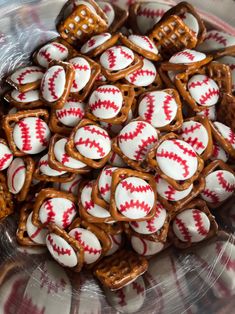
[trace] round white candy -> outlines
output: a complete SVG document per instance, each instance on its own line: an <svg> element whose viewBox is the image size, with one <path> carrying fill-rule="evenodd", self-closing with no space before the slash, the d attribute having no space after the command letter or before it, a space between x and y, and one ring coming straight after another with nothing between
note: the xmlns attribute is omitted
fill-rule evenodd
<svg viewBox="0 0 235 314"><path fill-rule="evenodd" d="M206 214L203 212L197 209L187 209L180 213L176 216L173 222L173 230L177 238L184 242L193 242L191 243L199 242L206 238L210 229L210 221Z"/></svg>
<svg viewBox="0 0 235 314"><path fill-rule="evenodd" d="M15 83L19 85L22 85L36 82L42 79L44 72L44 70L37 66L29 66L20 69L14 72L10 77L11 80Z"/></svg>
<svg viewBox="0 0 235 314"><path fill-rule="evenodd" d="M62 183L54 182L53 183L53 187L61 191L63 191L71 193L76 196L78 195L78 190L80 182L81 184L82 179L81 175L77 174L71 181Z"/></svg>
<svg viewBox="0 0 235 314"><path fill-rule="evenodd" d="M188 12L184 12L186 13L181 14L180 17L187 26L193 31L196 36L198 35L199 29L199 25L197 19L196 20L195 16Z"/></svg>
<svg viewBox="0 0 235 314"><path fill-rule="evenodd" d="M26 224L26 230L28 235L32 241L36 243L41 245L45 245L46 243L46 238L48 231L48 230L43 228L39 228L33 225L32 220L32 214L31 212L27 219Z"/></svg>
<svg viewBox="0 0 235 314"><path fill-rule="evenodd" d="M111 247L105 255L105 256L109 256L114 254L120 247L122 243L122 234L120 233L121 234L117 234L111 235L110 233L109 237L111 241Z"/></svg>
<svg viewBox="0 0 235 314"><path fill-rule="evenodd" d="M126 217L134 220L137 219L142 218L148 215L154 205L155 200L155 196L151 186L145 180L135 177L128 177L128 178L121 180L118 184L115 191L115 200L116 206L119 212Z"/></svg>
<svg viewBox="0 0 235 314"><path fill-rule="evenodd" d="M98 4L106 15L108 20L108 26L109 26L113 23L115 16L115 12L113 6L109 3L105 1L98 1Z"/></svg>
<svg viewBox="0 0 235 314"><path fill-rule="evenodd" d="M56 110L56 116L59 121L66 126L71 127L72 127L76 126L85 115L85 105L84 103L77 100L70 96L65 103L65 104L62 109L60 109Z"/></svg>
<svg viewBox="0 0 235 314"><path fill-rule="evenodd" d="M215 121L217 117L216 106L217 105L215 105L208 107L204 107L204 110L201 111L196 113L196 115L203 116L207 117L209 120L214 121Z"/></svg>
<svg viewBox="0 0 235 314"><path fill-rule="evenodd" d="M60 60L61 61L65 60L68 56L68 52L69 54L67 47L60 43L54 42L47 44L40 49L36 55L36 59L39 65L46 68L47 67L48 67L50 61L54 60L58 61Z"/></svg>
<svg viewBox="0 0 235 314"><path fill-rule="evenodd" d="M60 171L52 169L49 165L48 160L48 154L45 154L39 161L39 168L41 173L45 175L54 177L56 176L60 176L66 173L66 171Z"/></svg>
<svg viewBox="0 0 235 314"><path fill-rule="evenodd" d="M101 33L103 34L96 35L90 38L81 48L81 53L85 54L88 53L106 42L108 40L111 38L111 34L107 33Z"/></svg>
<svg viewBox="0 0 235 314"><path fill-rule="evenodd" d="M13 159L13 155L8 146L3 143L0 143L0 171L2 171L9 167Z"/></svg>
<svg viewBox="0 0 235 314"><path fill-rule="evenodd" d="M23 159L21 158L15 158L7 170L7 183L9 191L13 194L16 194L20 192L25 182L26 176L26 167Z"/></svg>
<svg viewBox="0 0 235 314"><path fill-rule="evenodd" d="M142 98L140 102L138 111L141 118L148 122L153 126L157 128L159 127L163 127L171 123L175 119L177 112L178 107L176 102L173 96L165 92L161 91L152 91L154 92L149 92Z"/></svg>
<svg viewBox="0 0 235 314"><path fill-rule="evenodd" d="M221 160L226 163L228 160L229 156L227 152L225 151L224 150L218 143L219 142L214 142L213 145L213 149L212 156L209 158L212 160Z"/></svg>
<svg viewBox="0 0 235 314"><path fill-rule="evenodd" d="M234 150L235 148L235 134L230 127L227 126L220 122L216 121L212 123L214 124L214 125L223 138L225 138L232 146Z"/></svg>
<svg viewBox="0 0 235 314"><path fill-rule="evenodd" d="M125 126L121 131L118 136L118 144L123 154L129 158L133 160L140 161L145 159L148 152L154 145L157 142L158 136L156 129L150 124L146 122L142 121L132 121Z"/></svg>
<svg viewBox="0 0 235 314"><path fill-rule="evenodd" d="M189 79L188 84L188 90L191 96L199 105L204 106L211 106L215 105L218 101L219 99L220 91L218 86L214 80L205 75L197 74L198 75L194 75Z"/></svg>
<svg viewBox="0 0 235 314"><path fill-rule="evenodd" d="M235 45L235 37L223 32L214 30L210 30L212 31L208 31L204 41L203 43L199 45L197 49L201 51L209 51L213 50L222 49Z"/></svg>
<svg viewBox="0 0 235 314"><path fill-rule="evenodd" d="M156 254L160 252L164 249L164 245L162 242L158 242L152 241L146 239L140 238L136 236L132 236L131 239L131 244L133 249L139 254L145 256L151 256Z"/></svg>
<svg viewBox="0 0 235 314"><path fill-rule="evenodd" d="M100 60L101 65L106 69L110 71L119 71L129 67L134 60L134 53L128 48L124 46L114 46L108 49L101 55Z"/></svg>
<svg viewBox="0 0 235 314"><path fill-rule="evenodd" d="M75 145L80 154L87 158L94 159L94 160L103 158L108 155L111 150L111 142L110 138L108 134L105 130L98 126L94 125L88 125L78 129L75 135L74 139Z"/></svg>
<svg viewBox="0 0 235 314"><path fill-rule="evenodd" d="M30 154L37 154L41 152L47 148L50 137L50 131L48 126L45 121L40 118L36 117L27 117L20 120L14 125L13 130L13 139L15 144L19 150L25 153Z"/></svg>
<svg viewBox="0 0 235 314"><path fill-rule="evenodd" d="M13 90L11 93L11 97L16 101L21 103L25 103L34 102L39 100L39 90L32 90L25 92L20 92L17 90Z"/></svg>
<svg viewBox="0 0 235 314"><path fill-rule="evenodd" d="M72 93L76 93L80 91L86 86L90 79L91 75L91 69L90 65L86 59L81 57L76 57L69 60L69 61L73 66L75 70L75 76L70 92Z"/></svg>
<svg viewBox="0 0 235 314"><path fill-rule="evenodd" d="M133 35L129 35L128 39L133 43L139 47L145 50L155 54L158 54L158 50L154 43L153 42L148 36Z"/></svg>
<svg viewBox="0 0 235 314"><path fill-rule="evenodd" d="M72 229L69 233L70 236L76 239L84 249L84 262L87 264L91 264L98 260L98 259L101 255L102 251L102 248L99 240L95 234L90 231L83 228L74 228L76 229Z"/></svg>
<svg viewBox="0 0 235 314"><path fill-rule="evenodd" d="M116 167L111 167L107 166L101 171L100 176L98 182L98 186L99 192L102 198L108 203L110 203L111 192L112 176L113 172L118 168Z"/></svg>
<svg viewBox="0 0 235 314"><path fill-rule="evenodd" d="M179 64L185 64L192 63L204 60L206 57L206 55L205 54L194 50L186 49L184 50L179 52L173 55L169 60L170 63Z"/></svg>

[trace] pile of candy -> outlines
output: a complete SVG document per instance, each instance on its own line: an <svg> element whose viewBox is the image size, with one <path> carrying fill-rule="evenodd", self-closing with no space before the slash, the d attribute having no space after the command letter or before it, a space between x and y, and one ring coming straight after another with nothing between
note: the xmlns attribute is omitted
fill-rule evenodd
<svg viewBox="0 0 235 314"><path fill-rule="evenodd" d="M171 245L180 249L192 247L217 235L218 226L211 212L233 195L235 187L234 165L235 151L234 117L235 113L234 84L229 64L235 51L235 37L216 31L207 32L203 22L192 6L183 2L165 12L156 20L150 17L153 3L134 3L128 12L106 2L69 1L60 15L64 17L57 26L60 36L39 48L33 53L31 65L16 70L7 77L6 81L12 88L3 96L7 104L3 108L0 147L0 219L20 209L17 237L19 244L29 246L46 246L54 259L62 265L78 272L84 267L90 269L104 286L112 290L119 289L136 279L148 269L148 256L153 256Z"/></svg>

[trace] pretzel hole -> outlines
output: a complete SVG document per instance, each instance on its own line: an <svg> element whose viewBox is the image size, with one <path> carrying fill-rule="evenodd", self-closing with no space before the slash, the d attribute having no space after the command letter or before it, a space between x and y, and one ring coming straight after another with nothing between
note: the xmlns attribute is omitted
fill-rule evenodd
<svg viewBox="0 0 235 314"><path fill-rule="evenodd" d="M83 29L87 29L88 27L88 25L84 24L82 26Z"/></svg>
<svg viewBox="0 0 235 314"><path fill-rule="evenodd" d="M74 24L72 23L70 23L69 26L71 29L74 29Z"/></svg>
<svg viewBox="0 0 235 314"><path fill-rule="evenodd" d="M77 22L81 21L80 20L80 17L78 16L77 16L73 19Z"/></svg>
<svg viewBox="0 0 235 314"><path fill-rule="evenodd" d="M82 33L82 31L80 30L79 31L78 29L77 34L79 37Z"/></svg>
<svg viewBox="0 0 235 314"><path fill-rule="evenodd" d="M86 11L84 10L82 10L81 13L81 15L85 16L86 15Z"/></svg>
<svg viewBox="0 0 235 314"><path fill-rule="evenodd" d="M65 29L64 32L65 34L69 34L69 30Z"/></svg>
<svg viewBox="0 0 235 314"><path fill-rule="evenodd" d="M91 18L89 18L88 21L89 23L93 24L94 22L95 21Z"/></svg>

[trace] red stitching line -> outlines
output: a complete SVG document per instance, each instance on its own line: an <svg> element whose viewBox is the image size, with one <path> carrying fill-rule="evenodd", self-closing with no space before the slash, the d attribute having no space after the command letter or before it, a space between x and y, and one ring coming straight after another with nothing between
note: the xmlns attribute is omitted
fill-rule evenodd
<svg viewBox="0 0 235 314"><path fill-rule="evenodd" d="M207 99L208 100L212 97L220 94L219 90L214 88L213 89L209 88L208 90L209 91L204 94L206 95L202 95L199 100L199 102L201 105L206 104Z"/></svg>
<svg viewBox="0 0 235 314"><path fill-rule="evenodd" d="M207 77L201 81L191 82L188 86L189 90L191 88L193 88L204 85L204 84L207 85L210 79L211 78Z"/></svg>
<svg viewBox="0 0 235 314"><path fill-rule="evenodd" d="M183 139L194 148L198 150L199 148L204 149L206 148L201 141L200 142L198 137L193 138L191 137L190 137L186 139Z"/></svg>
<svg viewBox="0 0 235 314"><path fill-rule="evenodd" d="M195 209L194 211L193 209L193 217L195 221L195 225L197 228L198 233L201 235L205 236L209 233L208 232L203 225L203 223L202 218L200 214L201 212L199 210Z"/></svg>
<svg viewBox="0 0 235 314"><path fill-rule="evenodd" d="M46 127L43 122L40 118L37 118L36 121L35 132L36 130L36 139L39 139L39 141L42 145L43 146L47 147L48 143L47 138L46 140L45 135Z"/></svg>
<svg viewBox="0 0 235 314"><path fill-rule="evenodd" d="M229 137L229 143L231 144L235 144L235 134L230 128Z"/></svg>
<svg viewBox="0 0 235 314"><path fill-rule="evenodd" d="M71 255L71 251L70 249L66 249L66 250L63 248L61 248L54 243L53 244L53 240L51 236L52 235L48 235L48 237L47 238L54 251L59 255L69 255L69 256Z"/></svg>
<svg viewBox="0 0 235 314"><path fill-rule="evenodd" d="M47 200L44 204L44 206L47 211L47 216L48 214L47 218L46 223L55 222L54 219L56 215L56 213L54 211L53 205L51 201L52 200Z"/></svg>
<svg viewBox="0 0 235 314"><path fill-rule="evenodd" d="M182 55L186 56L189 60L193 61L195 57L193 54L187 51L182 51L178 53L174 56L178 56Z"/></svg>
<svg viewBox="0 0 235 314"><path fill-rule="evenodd" d="M22 146L22 150L25 151L30 151L32 148L30 139L31 139L29 126L23 121L21 119L18 123L18 125L21 131Z"/></svg>
<svg viewBox="0 0 235 314"><path fill-rule="evenodd" d="M177 217L175 218L175 222L178 226L179 230L183 236L184 238L187 242L191 242L191 236L187 227L182 220L183 219L181 219Z"/></svg>
<svg viewBox="0 0 235 314"><path fill-rule="evenodd" d="M191 157L196 157L196 153L191 149L189 149L182 144L177 140L173 139L172 141L176 146L182 150L184 154L187 154Z"/></svg>
<svg viewBox="0 0 235 314"><path fill-rule="evenodd" d="M219 43L222 44L226 47L227 45L227 39L225 38L221 35L220 36L217 32L215 33L210 33L206 36L205 40L213 39Z"/></svg>
<svg viewBox="0 0 235 314"><path fill-rule="evenodd" d="M37 72L40 73L38 72L42 73L41 69L29 69L25 70L25 71L21 73L17 79L17 80L20 85L25 83L22 82L22 81L25 77L25 75Z"/></svg>
<svg viewBox="0 0 235 314"><path fill-rule="evenodd" d="M147 8L141 9L140 7L140 9L137 14L139 15L137 16L144 16L148 18L161 17L164 15L165 11L163 9L153 10Z"/></svg>
<svg viewBox="0 0 235 314"><path fill-rule="evenodd" d="M88 69L90 68L86 65L84 65L76 64L72 63L73 66L75 70L86 71L90 70Z"/></svg>
<svg viewBox="0 0 235 314"><path fill-rule="evenodd" d="M44 166L48 166L48 161L46 160L40 160L39 163L39 167Z"/></svg>
<svg viewBox="0 0 235 314"><path fill-rule="evenodd" d="M129 60L129 59L133 60L133 56L127 52L121 47L123 46L117 46L118 49L119 47L120 53L120 54L124 56L125 58Z"/></svg>
<svg viewBox="0 0 235 314"><path fill-rule="evenodd" d="M114 101L107 100L103 100L99 99L98 100L91 104L90 105L91 110L93 111L97 109L101 109L103 107L106 109L113 109L115 113L119 108L115 103Z"/></svg>
<svg viewBox="0 0 235 314"><path fill-rule="evenodd" d="M172 186L168 185L168 190L164 191L164 193L166 196L168 200L173 201L174 201L174 197L172 197L176 194L176 190Z"/></svg>
<svg viewBox="0 0 235 314"><path fill-rule="evenodd" d="M171 120L172 109L171 111L169 104L170 106L170 102L174 99L173 98L171 95L167 95L165 98L164 102L163 103L163 108L166 118L166 120L169 120L167 121Z"/></svg>
<svg viewBox="0 0 235 314"><path fill-rule="evenodd" d="M68 109L62 109L56 112L57 118L60 119L64 117L67 117L69 115L81 118L85 117L84 116L84 111L83 111L79 108L72 108Z"/></svg>
<svg viewBox="0 0 235 314"><path fill-rule="evenodd" d="M202 192L202 194L211 199L212 203L217 203L219 202L219 198L215 192L210 190L207 188Z"/></svg>
<svg viewBox="0 0 235 314"><path fill-rule="evenodd" d="M140 69L138 70L137 70L131 74L130 73L129 80L132 82L130 83L134 83L136 81L137 77L146 75L149 76L154 76L157 74L151 70L146 70Z"/></svg>
<svg viewBox="0 0 235 314"><path fill-rule="evenodd" d="M113 50L114 49L110 49L106 51L106 52L108 56L109 68L113 68L116 64L116 56Z"/></svg>
<svg viewBox="0 0 235 314"><path fill-rule="evenodd" d="M113 93L111 94L115 95L115 93L120 93L120 90L118 88L112 87L107 88L106 86L106 88L102 87L100 87L96 89L97 92L104 93Z"/></svg>
<svg viewBox="0 0 235 314"><path fill-rule="evenodd" d="M100 187L100 193L101 195L105 195L106 193L110 191L111 187L107 182L105 185L105 186Z"/></svg>
<svg viewBox="0 0 235 314"><path fill-rule="evenodd" d="M4 155L0 160L0 170L2 170L2 169L5 164L12 156L12 154L9 154L5 153Z"/></svg>
<svg viewBox="0 0 235 314"><path fill-rule="evenodd" d="M222 170L221 172L217 172L216 176L218 180L220 185L222 186L225 191L229 192L233 192L234 190L234 185L229 183L230 182L227 182L223 175L223 174Z"/></svg>
<svg viewBox="0 0 235 314"><path fill-rule="evenodd" d="M132 285L134 291L135 289L138 295L140 294L143 294L144 293L144 289L141 285L136 282L133 282Z"/></svg>
<svg viewBox="0 0 235 314"><path fill-rule="evenodd" d="M77 241L83 246L85 252L88 252L90 254L94 254L94 255L99 254L103 251L101 249L97 249L93 248L88 245L86 245L84 241L81 238L82 233L77 231L76 230L74 236Z"/></svg>
<svg viewBox="0 0 235 314"><path fill-rule="evenodd" d="M25 166L20 166L16 169L15 170L12 176L11 181L12 187L14 191L16 191L15 186L14 179L18 172L22 170L23 169L25 169Z"/></svg>
<svg viewBox="0 0 235 314"><path fill-rule="evenodd" d="M75 143L76 146L81 145L85 145L87 148L89 145L89 148L95 147L97 149L97 153L99 153L100 157L100 158L105 156L105 153L103 149L95 140L91 140L88 138L85 140L81 139L83 138L78 138L80 139Z"/></svg>
<svg viewBox="0 0 235 314"><path fill-rule="evenodd" d="M62 157L61 163L64 164L68 162L69 162L69 157L65 152Z"/></svg>
<svg viewBox="0 0 235 314"><path fill-rule="evenodd" d="M153 95L149 94L148 93L145 97L146 101L147 104L145 113L144 114L145 119L150 122L152 121L154 111L155 107L154 105L155 97Z"/></svg>
<svg viewBox="0 0 235 314"><path fill-rule="evenodd" d="M148 204L147 205L144 201L140 202L139 200L134 201L136 200L130 200L129 202L127 201L126 200L125 204L121 204L120 207L119 211L122 213L128 210L133 208L134 207L135 207L139 209L144 211L145 213L149 213L149 212L151 209Z"/></svg>
<svg viewBox="0 0 235 314"><path fill-rule="evenodd" d="M135 153L134 157L137 161L139 160L143 160L141 159L145 158L147 151L148 153L149 147L150 145L156 142L156 138L152 135L152 136L147 138L146 140L142 139L141 142L142 143L138 145L138 150L135 151Z"/></svg>
<svg viewBox="0 0 235 314"><path fill-rule="evenodd" d="M50 62L52 59L50 53L45 50L41 50L40 52L39 50L39 55L43 57L48 61L46 62Z"/></svg>
<svg viewBox="0 0 235 314"><path fill-rule="evenodd" d="M220 256L220 262L228 271L233 270L231 271L235 271L235 260L232 260L232 256L228 256L225 251L223 251L222 256ZM218 256L221 255L222 247L222 246L218 241L216 244L217 257Z"/></svg>
<svg viewBox="0 0 235 314"><path fill-rule="evenodd" d="M60 52L65 52L66 50L66 48L62 45L54 42L54 43L51 44L56 47L56 49L57 47Z"/></svg>
<svg viewBox="0 0 235 314"><path fill-rule="evenodd" d="M94 208L94 204L95 205L93 201L91 200L89 201L85 201L84 206L84 208L88 211Z"/></svg>
<svg viewBox="0 0 235 314"><path fill-rule="evenodd" d="M116 293L116 294L119 299L120 299L118 303L119 305L124 307L124 306L128 305L127 304L125 300L125 294L123 290L124 289L120 289L114 292Z"/></svg>
<svg viewBox="0 0 235 314"><path fill-rule="evenodd" d="M218 144L216 143L214 143L213 147L213 151L212 156L214 157L218 157L220 152L220 148Z"/></svg>
<svg viewBox="0 0 235 314"><path fill-rule="evenodd" d="M108 168L104 170L106 175L108 176L112 176L114 170L112 170L109 168Z"/></svg>
<svg viewBox="0 0 235 314"><path fill-rule="evenodd" d="M142 36L143 40L149 45L147 46L151 49L154 49L154 47L152 43L148 37L146 36Z"/></svg>
<svg viewBox="0 0 235 314"><path fill-rule="evenodd" d="M146 125L145 123L141 122L139 122L136 127L136 128L132 133L131 131L128 133L120 134L118 137L118 139L121 143L122 139L123 141L132 140L140 134L141 134Z"/></svg>
<svg viewBox="0 0 235 314"><path fill-rule="evenodd" d="M130 181L129 183L125 180L124 180L120 182L121 186L127 191L130 191L131 193L136 192L141 192L141 193L143 192L152 191L152 189L150 185L148 184L144 185L134 186Z"/></svg>
<svg viewBox="0 0 235 314"><path fill-rule="evenodd" d="M63 228L66 228L71 222L69 221L70 215L74 214L73 213L76 209L75 205L73 203L72 206L66 210L63 214L62 222Z"/></svg>
<svg viewBox="0 0 235 314"><path fill-rule="evenodd" d="M37 237L43 229L44 228L36 228L35 232L29 237L32 239L33 239Z"/></svg>
<svg viewBox="0 0 235 314"><path fill-rule="evenodd" d="M95 45L96 41L94 38L90 38L92 39L88 40L87 45L89 47L91 47Z"/></svg>
<svg viewBox="0 0 235 314"><path fill-rule="evenodd" d="M189 127L183 127L182 130L181 134L185 134L186 135L190 133L192 133L196 130L200 129L201 128L201 124L197 123L194 124Z"/></svg>
<svg viewBox="0 0 235 314"><path fill-rule="evenodd" d="M55 92L55 80L58 76L60 72L64 71L64 70L60 68L56 71L55 71L53 75L48 80L48 88L51 93L52 96L56 101L58 97L57 96Z"/></svg>
<svg viewBox="0 0 235 314"><path fill-rule="evenodd" d="M26 93L24 92L22 92L18 94L18 99L22 100L20 101L26 100Z"/></svg>
<svg viewBox="0 0 235 314"><path fill-rule="evenodd" d="M168 152L163 149L162 151L157 153L157 157L169 158L171 160L175 161L180 164L183 168L185 172L183 174L184 178L185 177L189 175L189 166L187 164L187 160L182 159L181 157L176 154L172 152Z"/></svg>
<svg viewBox="0 0 235 314"><path fill-rule="evenodd" d="M89 125L85 126L84 125L83 129L88 131L92 133L93 134L95 134L103 136L105 138L109 138L109 134L108 136L107 132L103 131L101 131L98 129L96 129L96 128Z"/></svg>
<svg viewBox="0 0 235 314"><path fill-rule="evenodd" d="M68 191L71 192L72 192L72 189L77 185L78 185L81 180L81 178L80 178L76 180L71 184L71 185Z"/></svg>
<svg viewBox="0 0 235 314"><path fill-rule="evenodd" d="M160 209L164 209L163 208L160 204L159 202L158 205L156 208L156 212L153 218L147 221L146 228L150 231L148 232L152 232L152 233L157 231L155 225L154 226L155 219L156 217L157 219L160 214Z"/></svg>

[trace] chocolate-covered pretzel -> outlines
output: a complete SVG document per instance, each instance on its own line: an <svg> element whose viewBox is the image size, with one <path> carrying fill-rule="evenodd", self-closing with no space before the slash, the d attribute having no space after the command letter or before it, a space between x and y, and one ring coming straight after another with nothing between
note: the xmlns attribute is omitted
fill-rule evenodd
<svg viewBox="0 0 235 314"><path fill-rule="evenodd" d="M1 220L13 213L14 207L12 196L8 189L6 179L3 173L0 173L0 220Z"/></svg>

